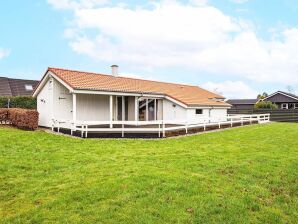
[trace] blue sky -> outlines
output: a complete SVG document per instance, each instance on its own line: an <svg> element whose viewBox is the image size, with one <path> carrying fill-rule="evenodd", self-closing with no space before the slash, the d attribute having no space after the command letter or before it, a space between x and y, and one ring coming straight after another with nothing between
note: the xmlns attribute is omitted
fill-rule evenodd
<svg viewBox="0 0 298 224"><path fill-rule="evenodd" d="M150 79L199 85L222 94L229 98L252 97L260 92L266 91L287 90L289 85L298 95L298 16L298 0L273 0L269 1L257 0L222 0L158 1L120 1L98 0L11 0L1 2L0 13L0 76L29 79L40 79L49 66L106 73L110 73L110 64L119 64L122 75Z"/></svg>

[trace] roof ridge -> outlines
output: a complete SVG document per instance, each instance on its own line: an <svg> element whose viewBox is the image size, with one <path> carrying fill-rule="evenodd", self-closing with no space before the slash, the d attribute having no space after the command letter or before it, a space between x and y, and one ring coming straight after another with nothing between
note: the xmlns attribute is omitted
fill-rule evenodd
<svg viewBox="0 0 298 224"><path fill-rule="evenodd" d="M16 78L12 78L4 76L0 76L0 78L6 78L8 80L20 80L27 81L31 81L40 82L38 80L30 79L26 79Z"/></svg>
<svg viewBox="0 0 298 224"><path fill-rule="evenodd" d="M298 96L296 94L290 93L283 91L279 91L281 90L277 91L278 92L291 96L298 98Z"/></svg>
<svg viewBox="0 0 298 224"><path fill-rule="evenodd" d="M193 87L199 88L205 91L211 92L209 91L204 89L198 86L186 84L175 83L171 82L166 82L154 80L149 80L138 78L134 78L122 76L118 77L114 77L117 78L123 78L127 79L136 80L152 82L168 84L184 86ZM106 76L113 77L115 76L111 75L100 73L80 71L81 70L66 69L62 68L48 67L48 69L56 69L66 71L77 72L91 74L101 75ZM218 95L217 93L216 95Z"/></svg>

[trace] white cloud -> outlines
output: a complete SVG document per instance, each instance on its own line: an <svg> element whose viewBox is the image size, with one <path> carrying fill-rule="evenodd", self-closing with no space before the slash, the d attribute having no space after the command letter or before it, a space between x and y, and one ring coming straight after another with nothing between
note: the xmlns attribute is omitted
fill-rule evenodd
<svg viewBox="0 0 298 224"><path fill-rule="evenodd" d="M174 1L164 1L152 4L151 7L137 7L133 9L119 6L97 7L92 2L93 7L75 7L73 25L67 28L66 35L69 39L71 48L77 53L86 55L96 60L114 63L115 61L128 64L142 68L155 68L164 67L168 68L181 67L187 67L202 72L207 72L219 75L229 74L239 78L243 78L261 82L272 82L286 84L298 83L298 35L298 28L287 29L280 33L278 38L273 37L272 40L264 40L258 37L254 29L254 25L249 22L229 16L214 7L207 5L207 1L198 1L200 6L193 4L181 4ZM53 4L56 0L47 0ZM68 3L75 2L70 0L64 1Z"/></svg>
<svg viewBox="0 0 298 224"><path fill-rule="evenodd" d="M207 5L209 0L190 0L190 4L191 4L199 6L203 6Z"/></svg>
<svg viewBox="0 0 298 224"><path fill-rule="evenodd" d="M0 48L0 59L4 58L10 55L10 50Z"/></svg>
<svg viewBox="0 0 298 224"><path fill-rule="evenodd" d="M202 85L202 87L207 89L207 90L215 92L221 95L222 95L228 99L243 98L256 98L258 94L258 92L247 85L244 82L240 81L226 81L222 83L219 83L209 82Z"/></svg>

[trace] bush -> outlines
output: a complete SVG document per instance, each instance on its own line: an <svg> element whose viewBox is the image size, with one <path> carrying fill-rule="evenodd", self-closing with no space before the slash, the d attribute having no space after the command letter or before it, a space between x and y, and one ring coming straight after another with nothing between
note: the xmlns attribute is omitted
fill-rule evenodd
<svg viewBox="0 0 298 224"><path fill-rule="evenodd" d="M36 109L37 105L37 99L30 96L17 96L15 97L0 97L0 108L8 108L8 102L10 98L9 108L17 108L32 109Z"/></svg>
<svg viewBox="0 0 298 224"><path fill-rule="evenodd" d="M2 108L4 109L0 108L0 123L7 123L8 121L8 109Z"/></svg>
<svg viewBox="0 0 298 224"><path fill-rule="evenodd" d="M254 109L278 109L278 106L275 104L269 101L262 101L258 102L258 103L254 105Z"/></svg>
<svg viewBox="0 0 298 224"><path fill-rule="evenodd" d="M8 122L17 127L17 128L29 130L36 130L38 127L38 119L39 115L37 111L36 110L32 110L16 108L13 108L9 109L0 109L0 121L1 123L5 122L6 123Z"/></svg>
<svg viewBox="0 0 298 224"><path fill-rule="evenodd" d="M35 110L22 109L18 108L14 108L12 109L8 109L8 117L12 125L13 125L21 129L23 129L36 130L38 127L38 119L39 115L37 111Z"/></svg>

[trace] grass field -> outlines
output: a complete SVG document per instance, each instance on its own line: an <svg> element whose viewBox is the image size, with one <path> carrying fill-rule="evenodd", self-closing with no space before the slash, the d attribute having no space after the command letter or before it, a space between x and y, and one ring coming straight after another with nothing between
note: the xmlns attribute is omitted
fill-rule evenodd
<svg viewBox="0 0 298 224"><path fill-rule="evenodd" d="M0 127L0 223L173 223L298 223L298 124L280 123L271 124L250 126L194 136L159 140L123 140L77 139L49 134L41 131L30 132Z"/></svg>

